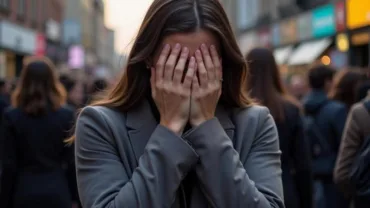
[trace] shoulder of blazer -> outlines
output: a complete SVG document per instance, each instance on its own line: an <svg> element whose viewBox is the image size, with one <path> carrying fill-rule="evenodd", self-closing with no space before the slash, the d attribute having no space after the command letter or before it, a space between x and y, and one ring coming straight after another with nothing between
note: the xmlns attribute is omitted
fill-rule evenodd
<svg viewBox="0 0 370 208"><path fill-rule="evenodd" d="M240 108L234 109L232 114L233 120L237 119L238 121L243 120L254 120L258 121L266 117L270 114L269 110L266 107L258 105L253 105L253 106L246 108Z"/></svg>

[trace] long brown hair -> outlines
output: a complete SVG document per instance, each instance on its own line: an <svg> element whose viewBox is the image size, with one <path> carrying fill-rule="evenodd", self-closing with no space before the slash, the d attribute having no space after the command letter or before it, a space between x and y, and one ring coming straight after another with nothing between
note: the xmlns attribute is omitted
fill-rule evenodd
<svg viewBox="0 0 370 208"><path fill-rule="evenodd" d="M263 48L255 48L248 53L246 57L248 64L250 72L247 88L251 91L251 96L263 105L269 108L270 111L276 121L284 121L285 117L284 110L284 101L290 102L300 108L298 101L294 99L291 95L289 95L282 82L279 70L272 52L270 50Z"/></svg>
<svg viewBox="0 0 370 208"><path fill-rule="evenodd" d="M366 80L366 76L365 74L358 71L342 70L335 75L333 80L333 84L331 89L329 93L329 96L331 99L339 101L345 104L349 108L355 103L357 102L357 91L356 93L357 88L362 81Z"/></svg>
<svg viewBox="0 0 370 208"><path fill-rule="evenodd" d="M46 113L48 109L55 110L59 108L65 104L66 98L66 93L63 87L60 83L56 76L55 67L52 62L48 59L44 57L30 57L25 61L25 65L21 73L19 82L12 95L12 103L13 107L19 108L29 114L36 115L40 115Z"/></svg>
<svg viewBox="0 0 370 208"><path fill-rule="evenodd" d="M107 93L105 97L91 104L95 106L104 106L112 108L116 108L124 112L128 111L139 103L143 101L150 90L150 71L146 67L147 63L150 62L157 48L161 46L162 41L166 36L177 33L188 33L195 32L202 29L212 32L219 40L221 44L221 55L223 59L223 89L220 102L230 107L247 107L252 105L252 101L248 95L245 87L247 79L247 67L243 56L238 46L226 14L222 6L218 0L154 0L146 14L140 28L128 58L128 62L126 67L126 71L115 86Z"/></svg>

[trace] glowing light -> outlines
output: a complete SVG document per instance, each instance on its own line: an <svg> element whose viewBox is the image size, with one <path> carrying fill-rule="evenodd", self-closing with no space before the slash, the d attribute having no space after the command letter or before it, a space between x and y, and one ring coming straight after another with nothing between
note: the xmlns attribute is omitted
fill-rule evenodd
<svg viewBox="0 0 370 208"><path fill-rule="evenodd" d="M324 56L321 58L321 62L325 65L330 65L331 61L330 57L325 55L326 56Z"/></svg>

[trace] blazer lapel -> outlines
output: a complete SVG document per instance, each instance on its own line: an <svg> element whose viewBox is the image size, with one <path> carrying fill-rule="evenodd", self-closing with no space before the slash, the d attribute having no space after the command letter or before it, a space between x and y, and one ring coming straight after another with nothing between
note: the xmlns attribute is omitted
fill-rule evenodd
<svg viewBox="0 0 370 208"><path fill-rule="evenodd" d="M127 113L127 120L126 122L129 139L132 145L135 154L137 165L140 157L144 152L147 143L153 132L158 124L151 111L150 105L147 100L144 100L138 107L128 112Z"/></svg>
<svg viewBox="0 0 370 208"><path fill-rule="evenodd" d="M215 114L226 133L233 142L234 142L234 136L235 126L232 121L230 116L231 116L225 108L224 106L220 105L218 105L216 109L216 113Z"/></svg>

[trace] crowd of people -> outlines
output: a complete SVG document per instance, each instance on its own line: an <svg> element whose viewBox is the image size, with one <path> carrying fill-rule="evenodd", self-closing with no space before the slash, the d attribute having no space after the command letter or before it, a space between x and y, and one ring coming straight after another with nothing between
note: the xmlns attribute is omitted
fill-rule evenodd
<svg viewBox="0 0 370 208"><path fill-rule="evenodd" d="M221 5L217 0L181 1L169 1L155 0L149 9L132 48L125 71L117 83L110 84L109 80L97 79L79 79L74 73L60 74L51 61L44 57L32 57L26 60L20 78L14 82L0 81L1 144L0 159L0 207L9 208L72 208L159 207L210 207L293 208L362 208L369 205L369 178L370 126L370 70L335 69L324 65L313 65L307 71L304 78L292 79L290 85L284 82L272 52L264 48L254 48L244 56L239 49ZM302 90L306 82L308 90Z"/></svg>

